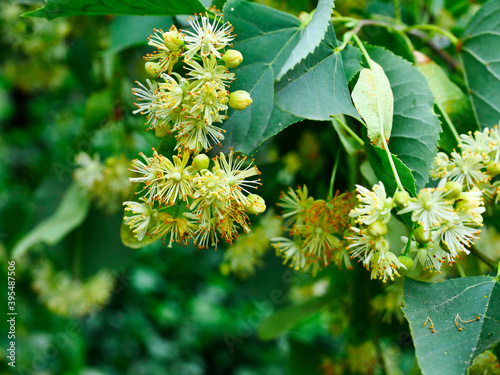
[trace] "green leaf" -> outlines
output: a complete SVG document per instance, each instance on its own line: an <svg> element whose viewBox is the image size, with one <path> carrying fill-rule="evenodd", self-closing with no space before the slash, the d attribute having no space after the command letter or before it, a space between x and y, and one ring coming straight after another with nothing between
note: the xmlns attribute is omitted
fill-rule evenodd
<svg viewBox="0 0 500 375"><path fill-rule="evenodd" d="M389 196L393 196L397 189L397 185L391 167L387 154L384 150L365 141L365 151L366 149L368 159L379 181L382 181ZM409 168L404 165L393 153L392 158L403 186L410 194L414 196L416 195L415 180Z"/></svg>
<svg viewBox="0 0 500 375"><path fill-rule="evenodd" d="M291 52L287 60L277 76L277 80L280 80L288 71L292 69L300 62L316 49L324 38L326 32L330 23L330 18L334 5L334 0L319 0L318 5L310 22L305 28L305 31L303 32L299 41L295 47Z"/></svg>
<svg viewBox="0 0 500 375"><path fill-rule="evenodd" d="M23 16L45 18L49 20L59 17L79 15L176 15L200 13L207 11L199 0L185 0L181 1L173 0L157 0L153 1L135 0L108 1L94 0L48 0L44 7L37 10L25 13Z"/></svg>
<svg viewBox="0 0 500 375"><path fill-rule="evenodd" d="M453 82L450 79L447 74L438 64L424 56L422 60L419 62L418 67L427 80L430 89L435 99L436 104L442 107L450 116L455 115L463 115L463 113L472 110L470 102L463 91Z"/></svg>
<svg viewBox="0 0 500 375"><path fill-rule="evenodd" d="M431 375L452 374L457 375L466 374L468 368L476 356L500 341L500 290L499 285L493 277L482 276L453 279L438 284L421 282L406 278L404 285L404 298L405 306L403 310L409 322L418 362L424 375ZM457 328L455 321L457 315L464 321L472 321L468 323L461 323L462 331ZM435 333L431 333L430 322L423 326L429 317L434 325Z"/></svg>
<svg viewBox="0 0 500 375"><path fill-rule="evenodd" d="M259 337L264 340L270 340L288 331L301 321L307 318L330 302L332 297L328 295L318 297L298 305L293 305L278 311L265 319L264 320L258 330Z"/></svg>
<svg viewBox="0 0 500 375"><path fill-rule="evenodd" d="M12 258L16 260L20 259L33 245L40 243L44 243L48 245L54 245L58 243L70 232L81 224L87 215L90 203L89 199L74 182L68 189L64 195L55 213L51 216L40 223L24 237L19 241L13 250L12 254Z"/></svg>
<svg viewBox="0 0 500 375"><path fill-rule="evenodd" d="M500 0L493 0L483 5L470 21L462 37L462 45L460 51L460 55L464 69L466 81L477 122L483 128L498 125L500 118L500 51L497 47L500 43L500 24L498 20L500 16Z"/></svg>
<svg viewBox="0 0 500 375"><path fill-rule="evenodd" d="M355 47L348 44L341 52L342 59L345 76L347 82L350 82L354 77L362 68L361 63L361 59L362 55L359 49Z"/></svg>
<svg viewBox="0 0 500 375"><path fill-rule="evenodd" d="M389 80L384 72L383 68L372 60L370 65L374 71L366 68L362 69L358 80L352 92L352 99L357 110L363 119L367 128L368 137L373 144L384 149L384 142L382 138L382 133L387 143L389 141L392 128L393 117L394 99Z"/></svg>
<svg viewBox="0 0 500 375"><path fill-rule="evenodd" d="M364 146L350 134L345 129L341 123L346 124L345 116L339 115L341 116L334 116L332 119L332 125L338 136L342 144L346 151L350 155L354 155L360 151Z"/></svg>
<svg viewBox="0 0 500 375"><path fill-rule="evenodd" d="M148 41L147 39L153 31L154 28L163 28L168 29L174 21L170 17L156 16L149 17L137 16L116 16L113 20L110 26L110 46L109 51L115 53L131 47L147 45Z"/></svg>
<svg viewBox="0 0 500 375"><path fill-rule="evenodd" d="M262 142L276 134L291 124L301 120L300 118L285 112L276 106L274 98L274 84L275 74L283 65L292 50L300 38L300 21L292 15L262 5L239 0L229 0L224 7L224 18L232 24L237 35L234 47L242 53L244 58L243 63L235 71L237 79L231 86L231 90L245 90L251 94L253 102L245 111L228 110L228 118L224 124L224 128L226 132L223 149L227 150L232 147L237 151L247 154L253 153Z"/></svg>
<svg viewBox="0 0 500 375"><path fill-rule="evenodd" d="M158 240L161 237L155 236L151 237L147 235L140 241L136 238L133 232L127 224L126 226L123 220L120 229L120 235L122 243L126 246L133 249L137 249L142 248Z"/></svg>
<svg viewBox="0 0 500 375"><path fill-rule="evenodd" d="M296 116L317 120L329 121L332 115L344 114L360 118L352 103L344 73L341 54L336 50L337 44L333 27L330 26L324 39L316 50L283 77L275 86L276 102L281 109Z"/></svg>
<svg viewBox="0 0 500 375"><path fill-rule="evenodd" d="M293 49L300 39L301 33L300 20L293 15L262 5L241 0L229 0L224 7L224 20L231 23L237 36L233 47L242 53L244 59L240 67L260 62L269 64L275 72L279 72L285 62ZM237 77L239 78L236 70Z"/></svg>
<svg viewBox="0 0 500 375"><path fill-rule="evenodd" d="M411 171L415 179L415 186L418 191L425 186L428 180L431 165L437 152L437 145L441 128L440 123L433 109L434 99L424 76L413 66L407 61L382 48L369 46L368 51L372 59L382 66L390 82L394 98L394 112L392 132L389 147L392 153L398 157Z"/></svg>
<svg viewBox="0 0 500 375"><path fill-rule="evenodd" d="M462 90L453 82L450 79L446 73L440 66L423 54L419 53L416 56L418 63L418 68L426 78L441 116L447 116L453 124L459 134L477 130L472 117L472 107L468 98ZM440 146L450 152L457 147L457 142L446 121L443 121L443 132L441 135Z"/></svg>

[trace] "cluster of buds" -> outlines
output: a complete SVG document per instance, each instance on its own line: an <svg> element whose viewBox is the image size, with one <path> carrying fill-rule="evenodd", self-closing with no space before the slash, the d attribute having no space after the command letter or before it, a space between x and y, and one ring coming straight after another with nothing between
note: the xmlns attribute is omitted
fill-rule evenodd
<svg viewBox="0 0 500 375"><path fill-rule="evenodd" d="M248 92L240 90L229 93L229 85L234 79L234 73L230 73L228 69L237 67L243 60L242 54L236 50L226 48L234 38L231 25L216 16L211 23L207 15L188 19L193 30L184 33L173 26L169 31L155 30L149 39L149 44L157 48L157 51L146 56L146 70L152 79L146 79L146 85L138 83L139 87L131 90L138 100L136 113L146 114L148 129L154 129L157 136L162 137L170 133L176 134L176 149L189 151L195 154L219 144L224 139L223 130L218 126L226 117L228 107L238 110L244 110L253 102ZM187 71L186 78L172 71L181 56L183 59L184 67Z"/></svg>
<svg viewBox="0 0 500 375"><path fill-rule="evenodd" d="M135 159L131 171L138 176L130 179L133 183L143 183L141 202L130 201L124 202L126 214L124 223L129 226L140 242L146 236L168 239L169 248L174 242L187 243L191 240L200 248L217 247L220 235L228 244L238 237L238 230L250 231L248 214L258 214L265 211L265 201L258 195L249 193L247 189L260 186L260 178L247 180L260 174L259 169L251 164L244 166L246 158L237 156L232 152L226 157L223 153L213 159L213 165L210 170L210 159L204 154L197 154L189 165L191 154L186 150L182 156L173 156L172 161L153 150L153 157L148 157L141 153L143 160Z"/></svg>
<svg viewBox="0 0 500 375"><path fill-rule="evenodd" d="M129 165L129 161L123 156L115 157L109 157L103 162L100 161L99 154L92 157L85 152L81 152L76 155L75 160L76 168L74 171L73 176L76 182L86 193L91 198L97 201L98 206L103 208L112 213L118 211L122 202L131 192L132 185L129 180L129 176L127 169Z"/></svg>
<svg viewBox="0 0 500 375"><path fill-rule="evenodd" d="M414 199L406 191L397 191L393 197L388 197L381 181L370 190L358 185L357 188L359 205L350 212L350 216L356 218L357 227L350 228L355 233L348 239L352 242L349 246L351 257L356 258L367 268L371 270L371 278L381 278L385 283L387 278L394 279L394 275L399 276L398 268L409 269L415 268L419 262L424 269L440 271L443 263L453 264L461 253L469 254L469 248L478 237L482 223L482 214L485 210L483 206L482 193L476 186L465 192L459 183L442 179L437 188L423 188ZM385 237L387 233L387 224L391 217L392 208L399 208L398 215L411 214L412 227L411 238L401 237L405 244L401 252L403 255L398 258L389 248L389 243Z"/></svg>
<svg viewBox="0 0 500 375"><path fill-rule="evenodd" d="M326 266L333 262L340 267L344 264L348 268L352 268L346 249L345 233L353 222L348 214L356 203L355 196L347 192L342 194L337 193L333 198L325 200L316 200L312 197L308 197L307 187L303 186L294 190L290 188L286 194L282 193L278 206L282 208L282 216L284 228L289 234L290 238L282 237L277 237L270 239L278 254L284 258L286 263L290 260L290 266L296 270L316 272L321 268Z"/></svg>

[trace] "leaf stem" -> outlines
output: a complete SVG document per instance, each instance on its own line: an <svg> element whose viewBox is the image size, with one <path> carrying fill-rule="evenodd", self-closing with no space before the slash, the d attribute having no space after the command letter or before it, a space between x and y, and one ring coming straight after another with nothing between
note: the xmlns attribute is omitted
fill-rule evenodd
<svg viewBox="0 0 500 375"><path fill-rule="evenodd" d="M340 156L340 146L337 150L336 157L331 177L330 182L328 197L333 198L333 188L336 175L338 167Z"/></svg>
<svg viewBox="0 0 500 375"><path fill-rule="evenodd" d="M343 129L350 135L354 138L356 142L357 142L362 146L364 146L364 142L348 125L342 121L336 116L331 116L333 121L335 121L342 126Z"/></svg>
<svg viewBox="0 0 500 375"><path fill-rule="evenodd" d="M498 266L495 261L494 261L484 254L479 251L475 246L471 246L470 249L471 253L484 263L486 264L494 270L498 270Z"/></svg>
<svg viewBox="0 0 500 375"><path fill-rule="evenodd" d="M395 18L399 21L403 20L402 19L401 11L401 7L400 0L394 0L394 4Z"/></svg>
<svg viewBox="0 0 500 375"><path fill-rule="evenodd" d="M413 235L414 232L418 223L414 222L413 223L413 224L411 228L410 227L410 232L408 236L408 241L405 249L405 253L402 255L409 256L411 247L411 243Z"/></svg>
<svg viewBox="0 0 500 375"><path fill-rule="evenodd" d="M402 31L406 32L417 29L418 30L424 30L433 31L440 34L445 36L449 39L452 44L456 46L459 41L459 39L450 32L441 28L436 25L428 24L424 24L420 25L417 25L409 26Z"/></svg>
<svg viewBox="0 0 500 375"><path fill-rule="evenodd" d="M437 103L437 106L443 117L450 130L458 143L460 142L460 137L458 133L449 116L443 107L442 104Z"/></svg>
<svg viewBox="0 0 500 375"><path fill-rule="evenodd" d="M368 63L370 69L374 77L374 83L376 94L377 102L378 116L380 127L381 139L388 157L390 165L394 175L397 186L400 191L405 191L397 171L384 133L382 113L381 109L382 107L379 94L380 92L377 83L377 73L374 67L373 62L370 57L362 42L354 32L352 38L355 40L363 54Z"/></svg>

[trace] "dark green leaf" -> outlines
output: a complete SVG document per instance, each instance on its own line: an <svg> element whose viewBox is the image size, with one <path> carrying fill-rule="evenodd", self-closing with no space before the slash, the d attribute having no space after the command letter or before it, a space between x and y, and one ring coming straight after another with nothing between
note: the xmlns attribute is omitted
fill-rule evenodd
<svg viewBox="0 0 500 375"><path fill-rule="evenodd" d="M244 58L243 62L235 72L238 79L231 86L231 90L245 90L251 94L253 102L245 111L229 110L228 118L224 125L226 132L223 143L226 150L232 147L237 151L247 154L253 153L262 142L276 134L291 124L302 119L283 111L276 106L274 98L274 88L273 84L276 72L280 70L292 50L300 38L300 21L294 16L262 5L239 0L229 0L224 7L224 18L233 25L237 37L234 48L242 52Z"/></svg>
<svg viewBox="0 0 500 375"><path fill-rule="evenodd" d="M12 259L19 259L34 245L40 243L44 243L48 245L55 245L60 241L70 232L81 224L87 215L90 203L88 198L76 184L72 184L64 195L55 213L51 216L40 223L17 243L12 253Z"/></svg>
<svg viewBox="0 0 500 375"><path fill-rule="evenodd" d="M386 152L380 148L371 144L367 139L365 142L365 149L367 153L368 159L378 179L382 181L389 196L393 196L397 188L397 186L394 175L392 171L388 157ZM402 184L409 193L414 196L416 195L415 180L409 168L407 167L393 154L392 157Z"/></svg>
<svg viewBox="0 0 500 375"><path fill-rule="evenodd" d="M466 277L435 284L416 281L411 279L405 279L404 290L404 298L405 306L403 310L409 322L418 361L423 374L430 375L452 374L457 375L466 374L468 368L476 356L500 341L500 286L493 277ZM460 319L470 323L461 323L462 331L458 329L456 324L457 314ZM436 333L431 332L429 320L424 327L427 318L431 318Z"/></svg>
<svg viewBox="0 0 500 375"><path fill-rule="evenodd" d="M342 59L346 81L350 82L355 75L362 69L361 63L361 53L359 49L355 47L348 44L341 52Z"/></svg>
<svg viewBox="0 0 500 375"><path fill-rule="evenodd" d="M334 5L334 0L319 0L318 5L310 22L305 28L305 31L302 33L301 38L291 53L276 78L280 80L288 71L292 69L300 62L316 49L324 38L325 34L330 23L331 23L330 18Z"/></svg>
<svg viewBox="0 0 500 375"><path fill-rule="evenodd" d="M330 26L324 39L316 50L289 72L277 83L275 88L277 105L283 110L297 116L317 120L330 120L331 115L346 114L358 118L360 118L352 103L344 73L341 54L336 50L337 44L333 27Z"/></svg>
<svg viewBox="0 0 500 375"><path fill-rule="evenodd" d="M477 121L482 128L498 125L500 118L500 51L497 47L500 43L500 24L498 20L500 16L500 0L494 0L485 4L474 16L469 23L462 37L461 57L465 73L466 81Z"/></svg>
<svg viewBox="0 0 500 375"><path fill-rule="evenodd" d="M258 332L259 337L264 340L270 340L290 330L297 324L328 304L331 300L331 296L324 296L315 298L301 304L288 307L278 311L264 320L261 326L259 327Z"/></svg>
<svg viewBox="0 0 500 375"><path fill-rule="evenodd" d="M389 147L392 153L398 157L412 172L415 179L415 187L419 190L425 186L428 180L430 167L437 152L437 145L441 128L440 123L433 109L434 103L433 95L428 87L425 77L413 66L407 61L382 48L374 47L367 49L371 58L383 67L390 82L394 97L394 114L392 132Z"/></svg>
<svg viewBox="0 0 500 375"><path fill-rule="evenodd" d="M173 22L171 17L155 16L150 17L134 16L118 16L113 19L110 28L110 46L109 51L116 53L127 48L137 46L147 45L148 41L147 39L153 31L154 28L158 28L169 29Z"/></svg>
<svg viewBox="0 0 500 375"><path fill-rule="evenodd" d="M173 0L156 0L152 1L136 0L109 1L91 0L48 0L44 7L35 11L25 13L23 16L45 18L50 20L58 17L80 15L172 15L191 14L205 12L206 10L199 0L185 0L181 1Z"/></svg>

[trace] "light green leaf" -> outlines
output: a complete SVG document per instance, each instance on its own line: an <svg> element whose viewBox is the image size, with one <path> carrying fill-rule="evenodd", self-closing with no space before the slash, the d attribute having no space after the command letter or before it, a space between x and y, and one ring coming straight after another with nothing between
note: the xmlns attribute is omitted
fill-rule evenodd
<svg viewBox="0 0 500 375"><path fill-rule="evenodd" d="M50 20L58 17L80 15L176 15L202 13L207 11L199 0L185 0L181 1L173 0L157 0L153 1L137 0L106 1L96 0L48 0L44 7L35 11L27 12L22 16L46 18Z"/></svg>
<svg viewBox="0 0 500 375"><path fill-rule="evenodd" d="M332 300L331 296L327 295L315 298L301 304L290 306L276 312L264 320L258 330L259 337L264 340L269 340L289 331L297 324L328 304Z"/></svg>
<svg viewBox="0 0 500 375"><path fill-rule="evenodd" d="M428 81L429 87L435 99L436 103L440 106L450 115L462 114L472 109L470 103L465 94L455 83L451 81L446 72L437 64L435 62L424 56L419 62L418 67Z"/></svg>
<svg viewBox="0 0 500 375"><path fill-rule="evenodd" d="M500 16L500 0L492 0L482 6L470 21L461 39L462 43L460 50L460 56L464 69L466 81L477 122L483 128L498 125L500 118L500 51L497 47L500 43L500 24L498 20Z"/></svg>
<svg viewBox="0 0 500 375"><path fill-rule="evenodd" d="M382 149L367 142L365 142L365 151L366 149L368 159L378 180L383 182L387 193L389 196L393 196L397 190L397 186L386 151L382 150ZM400 159L393 154L392 153L392 158L403 186L410 194L414 196L416 195L415 180L409 168L402 163Z"/></svg>
<svg viewBox="0 0 500 375"><path fill-rule="evenodd" d="M372 60L370 64L374 71L370 69L362 69L358 80L352 92L352 98L355 106L364 121L368 131L368 137L373 145L384 148L383 136L388 143L392 128L394 103L394 99L390 83L382 67Z"/></svg>
<svg viewBox="0 0 500 375"><path fill-rule="evenodd" d="M345 129L342 125L342 122L346 126L345 116L340 115L338 116L334 116L331 122L334 129L339 137L340 140L347 153L350 155L354 155L363 149L363 145L350 134Z"/></svg>
<svg viewBox="0 0 500 375"><path fill-rule="evenodd" d="M123 244L128 247L133 249L137 249L142 248L158 240L161 237L155 236L151 236L153 237L147 235L140 241L136 238L133 232L127 224L126 226L123 220L120 229L120 236Z"/></svg>
<svg viewBox="0 0 500 375"><path fill-rule="evenodd" d="M429 178L429 170L436 154L441 126L437 116L434 112L434 99L424 76L413 66L407 61L380 47L369 47L368 52L373 60L382 66L390 82L394 98L394 113L392 131L389 146L392 153L398 157L411 171L415 179L415 186L418 191L425 186Z"/></svg>
<svg viewBox="0 0 500 375"><path fill-rule="evenodd" d="M316 50L283 77L275 86L276 102L281 109L296 116L316 120L329 121L332 115L344 114L360 118L352 103L344 73L341 54L336 50L337 44L333 27L330 26L324 39Z"/></svg>
<svg viewBox="0 0 500 375"><path fill-rule="evenodd" d="M24 237L19 241L13 250L12 257L15 261L19 259L34 245L40 243L44 243L48 245L54 245L58 243L70 232L77 227L83 222L87 215L90 203L89 198L82 192L80 187L73 183L68 189L64 195L55 213L51 216L40 223Z"/></svg>
<svg viewBox="0 0 500 375"><path fill-rule="evenodd" d="M326 32L330 23L330 18L334 5L334 0L319 0L318 5L311 20L303 32L299 41L295 47L291 52L287 60L277 76L277 80L280 80L288 71L292 69L300 62L316 49L324 38Z"/></svg>
<svg viewBox="0 0 500 375"><path fill-rule="evenodd" d="M405 306L403 310L409 322L418 362L424 375L435 375L450 374L459 375L466 374L468 368L476 356L500 341L500 288L498 282L492 277L483 276L454 279L437 284L421 282L406 278L404 285L404 298ZM435 332L431 332L430 323L427 318L432 320ZM463 321L471 321L467 323L458 321L458 328L456 323L457 315ZM460 332L459 327L463 327Z"/></svg>
<svg viewBox="0 0 500 375"><path fill-rule="evenodd" d="M152 16L148 17L138 16L115 16L110 26L110 46L109 51L115 53L119 52L127 48L138 46L143 46L147 45L148 41L147 39L153 31L154 28L159 28L168 29L173 23L173 18L161 16Z"/></svg>
<svg viewBox="0 0 500 375"><path fill-rule="evenodd" d="M447 116L454 126L459 134L477 130L477 126L474 123L472 112L472 107L468 98L465 94L455 83L451 81L446 72L437 64L426 56L420 53L416 53L416 57L418 62L418 67L427 80L430 89L433 95L441 116ZM443 132L441 135L440 146L450 152L457 147L457 142L446 121L443 119Z"/></svg>

